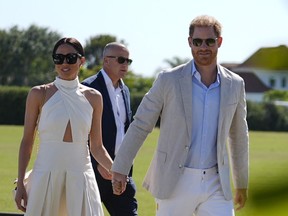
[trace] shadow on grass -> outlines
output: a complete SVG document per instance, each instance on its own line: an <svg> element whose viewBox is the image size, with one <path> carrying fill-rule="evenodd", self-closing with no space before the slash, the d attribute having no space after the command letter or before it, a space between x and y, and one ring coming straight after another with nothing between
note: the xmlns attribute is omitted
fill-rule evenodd
<svg viewBox="0 0 288 216"><path fill-rule="evenodd" d="M284 183L273 184L273 187L270 187L254 189L253 192L250 197L251 199L251 203L255 208L259 208L263 209L264 208L268 208L279 204L283 202L284 200L288 205L288 182L282 182Z"/></svg>

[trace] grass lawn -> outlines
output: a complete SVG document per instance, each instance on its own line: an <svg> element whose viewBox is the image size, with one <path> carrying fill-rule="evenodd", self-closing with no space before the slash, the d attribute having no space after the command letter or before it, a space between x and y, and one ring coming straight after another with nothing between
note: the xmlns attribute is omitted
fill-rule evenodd
<svg viewBox="0 0 288 216"><path fill-rule="evenodd" d="M264 132L252 132L250 134L250 180L249 199L247 205L243 210L236 212L236 216L267 216L273 215L282 216L287 215L288 191L288 174L287 170L288 164L288 132L284 133ZM23 130L23 126L0 126L0 164L1 168L0 173L0 212L18 212L14 204L12 197L13 182L17 174L18 149ZM150 216L155 215L155 205L153 197L147 191L142 188L142 182L153 155L159 132L156 128L148 137L139 152L135 160L134 171L134 177L137 187L137 197L139 204L139 216ZM33 152L32 162L36 154L37 144L37 140Z"/></svg>

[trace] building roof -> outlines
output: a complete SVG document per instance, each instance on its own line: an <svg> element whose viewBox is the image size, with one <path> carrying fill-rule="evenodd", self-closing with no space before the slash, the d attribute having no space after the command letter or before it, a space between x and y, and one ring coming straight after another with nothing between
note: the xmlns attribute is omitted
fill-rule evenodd
<svg viewBox="0 0 288 216"><path fill-rule="evenodd" d="M235 72L244 79L245 85L245 89L246 93L262 93L266 91L270 90L272 89L268 87L264 84L262 82L253 72Z"/></svg>
<svg viewBox="0 0 288 216"><path fill-rule="evenodd" d="M270 70L283 70L288 72L288 47L285 45L281 45L277 47L271 47L261 48L257 51L245 61L237 67L243 67L248 68L246 67L255 68L262 68Z"/></svg>

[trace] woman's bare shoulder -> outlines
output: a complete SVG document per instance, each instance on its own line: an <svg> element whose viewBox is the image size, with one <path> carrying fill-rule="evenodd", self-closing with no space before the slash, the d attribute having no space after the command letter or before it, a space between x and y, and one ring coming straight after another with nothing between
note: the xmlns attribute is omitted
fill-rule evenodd
<svg viewBox="0 0 288 216"><path fill-rule="evenodd" d="M97 90L93 88L89 87L86 86L81 84L80 87L81 92L85 94L92 95L96 95L93 97L97 96L101 96L101 93Z"/></svg>
<svg viewBox="0 0 288 216"><path fill-rule="evenodd" d="M81 84L80 86L80 90L89 101L91 103L95 102L94 101L98 102L102 100L102 96L100 92L97 90L93 88L89 87L86 86Z"/></svg>
<svg viewBox="0 0 288 216"><path fill-rule="evenodd" d="M52 84L54 83L47 83L49 84L44 84L35 86L31 88L28 94L28 97L32 98L36 100L41 100L41 102L47 93L46 92L46 91L56 87Z"/></svg>

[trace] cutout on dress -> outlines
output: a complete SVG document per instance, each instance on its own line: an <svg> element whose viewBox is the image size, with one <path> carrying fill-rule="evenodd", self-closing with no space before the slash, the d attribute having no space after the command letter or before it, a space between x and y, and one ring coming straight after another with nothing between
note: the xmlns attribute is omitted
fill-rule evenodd
<svg viewBox="0 0 288 216"><path fill-rule="evenodd" d="M71 125L70 123L70 119L67 124L65 132L63 138L63 142L73 142L72 133Z"/></svg>

